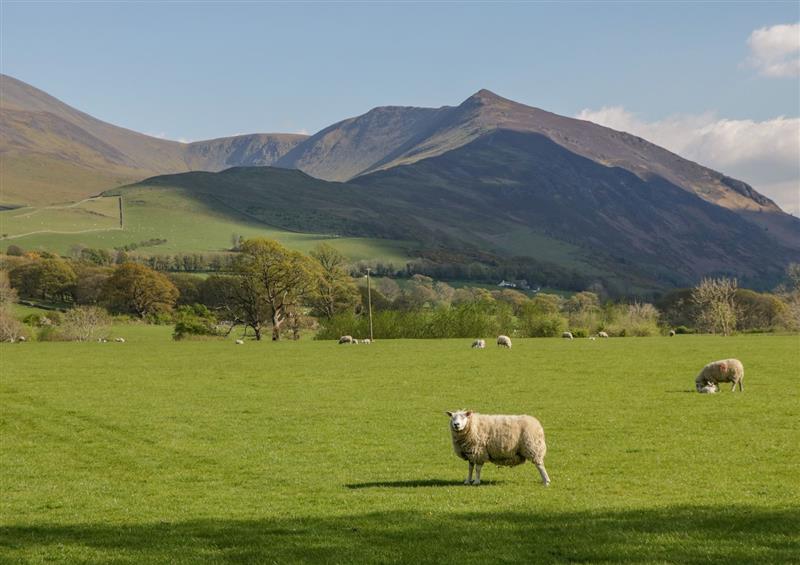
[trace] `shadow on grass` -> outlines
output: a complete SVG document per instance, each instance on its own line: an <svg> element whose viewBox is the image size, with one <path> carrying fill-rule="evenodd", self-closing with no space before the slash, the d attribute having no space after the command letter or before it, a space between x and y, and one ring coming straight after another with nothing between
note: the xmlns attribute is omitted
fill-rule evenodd
<svg viewBox="0 0 800 565"><path fill-rule="evenodd" d="M667 393L694 393L697 391L694 389L684 389L682 390L672 390L664 391Z"/></svg>
<svg viewBox="0 0 800 565"><path fill-rule="evenodd" d="M440 487L465 486L462 480L425 479L425 480L386 481L354 483L344 485L350 489L381 488L415 488ZM503 483L502 481L490 480L482 480L480 486L489 486Z"/></svg>
<svg viewBox="0 0 800 565"><path fill-rule="evenodd" d="M187 563L204 562L227 563L365 563L475 563L498 562L538 563L589 562L656 563L796 563L800 550L800 509L767 509L749 506L686 506L636 510L591 512L540 513L536 511L514 512L383 512L314 518L210 519L174 523L55 525L22 525L0 528L0 561L16 562L52 560L97 563Z"/></svg>

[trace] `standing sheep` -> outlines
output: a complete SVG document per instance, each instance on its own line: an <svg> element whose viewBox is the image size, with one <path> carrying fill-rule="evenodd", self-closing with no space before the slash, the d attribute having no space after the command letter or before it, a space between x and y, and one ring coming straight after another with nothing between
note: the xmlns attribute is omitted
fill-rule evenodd
<svg viewBox="0 0 800 565"><path fill-rule="evenodd" d="M697 392L705 393L713 392L719 391L718 383L723 382L732 382L731 392L734 392L738 383L739 391L743 391L743 384L744 370L743 365L738 359L727 359L708 363L697 376L695 380Z"/></svg>
<svg viewBox="0 0 800 565"><path fill-rule="evenodd" d="M669 333L669 337L674 337L676 334L675 330L670 330Z"/></svg>
<svg viewBox="0 0 800 565"><path fill-rule="evenodd" d="M505 335L501 335L497 337L497 342L496 340L497 345L501 347L512 348L512 343L510 337L509 337Z"/></svg>
<svg viewBox="0 0 800 565"><path fill-rule="evenodd" d="M243 345L244 343L245 342L241 339L236 339L235 342L235 344L239 345Z"/></svg>
<svg viewBox="0 0 800 565"><path fill-rule="evenodd" d="M575 338L573 338L573 334L570 332L567 331L562 333L562 338L569 339L571 340Z"/></svg>
<svg viewBox="0 0 800 565"><path fill-rule="evenodd" d="M344 335L339 338L338 343L341 344L350 344L354 341L353 340L352 336L348 335Z"/></svg>
<svg viewBox="0 0 800 565"><path fill-rule="evenodd" d="M504 466L515 466L530 460L538 469L544 486L549 485L550 481L543 462L546 451L546 446L543 428L538 420L528 415L486 415L468 411L446 412L450 419L450 426L453 448L456 455L469 463L468 477L463 483L479 485L482 466L487 461ZM476 473L476 479L472 480L473 468Z"/></svg>
<svg viewBox="0 0 800 565"><path fill-rule="evenodd" d="M608 333L604 331L600 331L597 335L601 338L609 338L609 334Z"/></svg>
<svg viewBox="0 0 800 565"><path fill-rule="evenodd" d="M471 348L483 349L486 347L486 343L484 339L477 339L472 343Z"/></svg>

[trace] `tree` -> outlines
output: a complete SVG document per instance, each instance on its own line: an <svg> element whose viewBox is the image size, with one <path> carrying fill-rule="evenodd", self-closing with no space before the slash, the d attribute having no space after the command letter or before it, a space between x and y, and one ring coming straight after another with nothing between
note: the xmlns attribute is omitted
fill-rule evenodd
<svg viewBox="0 0 800 565"><path fill-rule="evenodd" d="M6 254L10 256L23 256L25 253L23 249L19 246L14 244L10 245L9 245L7 249Z"/></svg>
<svg viewBox="0 0 800 565"><path fill-rule="evenodd" d="M106 310L96 306L77 306L67 311L63 318L62 327L63 334L69 339L76 341L91 341L98 337L107 337L111 324L111 319Z"/></svg>
<svg viewBox="0 0 800 565"><path fill-rule="evenodd" d="M240 283L230 286L234 293L233 298L248 315L249 323L256 333L256 339L261 340L261 331L265 321L262 317L266 312L272 325L272 340L279 340L281 326L285 320L289 310L299 305L302 299L310 293L319 275L317 266L307 257L298 252L289 250L275 241L259 238L243 241L239 254L232 270Z"/></svg>
<svg viewBox="0 0 800 565"><path fill-rule="evenodd" d="M692 292L692 298L697 307L696 322L699 329L713 333L721 333L726 336L730 335L736 329L737 313L735 299L738 285L737 279L721 278L704 278Z"/></svg>
<svg viewBox="0 0 800 565"><path fill-rule="evenodd" d="M74 298L76 303L86 305L98 305L104 301L105 293L105 286L108 279L112 273L112 269L105 267L98 267L88 264L76 264L76 270L77 280L74 286Z"/></svg>
<svg viewBox="0 0 800 565"><path fill-rule="evenodd" d="M398 284L395 280L388 277L381 277L376 280L375 288L390 301L395 299L400 296L401 292L400 286Z"/></svg>
<svg viewBox="0 0 800 565"><path fill-rule="evenodd" d="M71 299L71 294L77 278L75 272L67 262L55 257L49 257L23 264L15 268L10 274L12 285L24 296L39 298L46 300L60 300L65 301Z"/></svg>
<svg viewBox="0 0 800 565"><path fill-rule="evenodd" d="M10 280L8 272L4 270L0 270L0 309L8 307L12 304L16 303L18 298L17 291L11 287Z"/></svg>
<svg viewBox="0 0 800 565"><path fill-rule="evenodd" d="M177 288L166 276L140 264L134 263L125 263L117 266L105 285L109 304L114 311L134 314L142 318L148 315L171 310L179 295Z"/></svg>
<svg viewBox="0 0 800 565"><path fill-rule="evenodd" d="M309 297L309 301L314 315L330 319L336 314L353 308L359 299L358 291L346 270L346 257L329 244L321 243L309 254L318 264L319 275L316 279Z"/></svg>

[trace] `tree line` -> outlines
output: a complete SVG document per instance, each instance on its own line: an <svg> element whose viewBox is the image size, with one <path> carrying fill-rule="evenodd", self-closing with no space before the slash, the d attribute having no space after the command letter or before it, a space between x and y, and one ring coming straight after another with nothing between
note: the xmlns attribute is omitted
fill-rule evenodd
<svg viewBox="0 0 800 565"><path fill-rule="evenodd" d="M276 341L283 336L298 338L304 330L314 329L319 339L367 334L366 291L362 273L331 245L321 244L308 255L288 249L271 239L237 239L237 252L229 255L223 270L200 278L191 271L165 273L132 258L85 248L64 257L46 253L20 253L0 258L1 325L13 326L7 306L19 298L33 300L69 310L82 307L83 318L73 313L73 326L86 318L99 327L98 312L125 316L150 322L175 324L175 337L215 336L241 326L260 340L266 334ZM400 279L383 276L375 279L371 293L376 337L476 337L502 333L534 337L556 336L568 330L578 337L604 332L617 336L648 336L674 329L680 333L698 331L729 335L736 331L800 329L800 265L790 265L784 282L770 294L739 288L735 280L724 278L702 280L695 288L671 291L654 304L638 301L613 303L594 290L584 290L567 297L540 292L531 296L513 289L458 288L419 273ZM51 322L40 331L55 337L56 333Z"/></svg>

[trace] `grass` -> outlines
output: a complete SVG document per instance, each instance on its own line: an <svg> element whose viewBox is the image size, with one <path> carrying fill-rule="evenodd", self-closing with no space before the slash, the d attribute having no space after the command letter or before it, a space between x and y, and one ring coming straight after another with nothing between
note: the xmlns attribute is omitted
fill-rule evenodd
<svg viewBox="0 0 800 565"><path fill-rule="evenodd" d="M114 328L128 343L35 343L2 345L0 559L10 563L75 562L87 563L302 562L356 563L618 562L635 563L796 563L800 553L799 400L800 361L797 336L637 338L601 340L517 340L513 350L469 350L469 340L379 341L370 346L338 346L330 342L171 342L170 328L132 325ZM553 485L543 489L532 465L508 469L486 466L481 487L462 486L467 465L452 454L444 410L463 407L489 412L532 413L544 423L550 449L546 461ZM731 356L742 359L746 368L745 392L702 396L691 392L695 373L708 360Z"/></svg>
<svg viewBox="0 0 800 565"><path fill-rule="evenodd" d="M75 232L97 231L118 229L120 224L119 215L119 197L110 197L108 198L95 198L77 202L69 205L64 205L40 207L24 207L6 211L0 213L2 220L2 233L11 235L11 239L19 239L20 235L37 233L42 232L56 234Z"/></svg>
<svg viewBox="0 0 800 565"><path fill-rule="evenodd" d="M409 260L406 241L337 237L320 234L293 232L271 227L230 211L213 210L199 201L183 197L180 193L157 189L132 192L124 197L124 230L118 230L118 212L114 209L108 218L84 211L87 205L112 207L117 205L118 196L99 199L74 208L45 209L25 208L0 212L2 232L11 235L35 231L36 221L54 231L79 231L98 228L100 222L107 222L111 230L79 233L43 233L7 239L6 243L19 245L26 249L42 249L65 254L76 244L109 249L156 238L166 239L167 243L152 247L144 247L137 250L149 254L169 254L181 252L214 252L230 249L232 233L249 237L268 237L292 248L307 252L320 242L329 242L352 260L370 260L377 259L400 266Z"/></svg>

